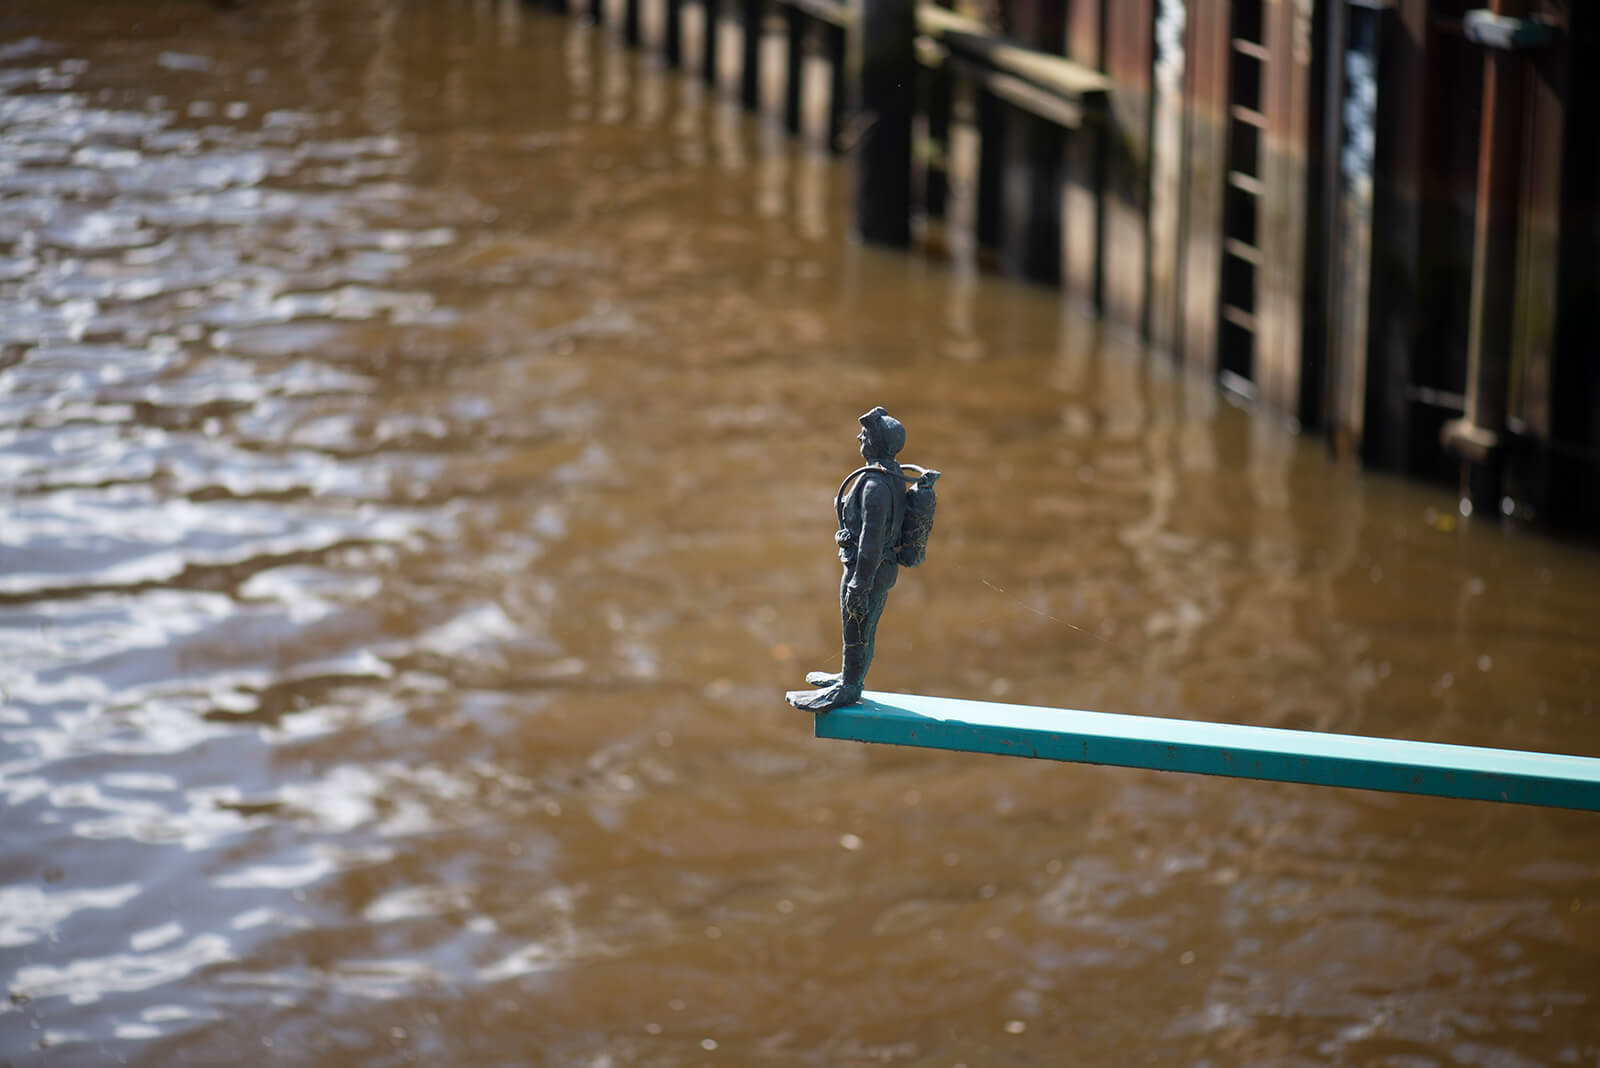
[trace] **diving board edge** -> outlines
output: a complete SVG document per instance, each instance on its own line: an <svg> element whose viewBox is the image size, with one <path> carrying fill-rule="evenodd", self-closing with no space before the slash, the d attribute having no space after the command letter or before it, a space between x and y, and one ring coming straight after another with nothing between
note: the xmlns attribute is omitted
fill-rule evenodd
<svg viewBox="0 0 1600 1068"><path fill-rule="evenodd" d="M1600 811L1600 758L1486 748L1175 719L870 692L858 704L815 715L815 737L1125 767L1595 811Z"/></svg>

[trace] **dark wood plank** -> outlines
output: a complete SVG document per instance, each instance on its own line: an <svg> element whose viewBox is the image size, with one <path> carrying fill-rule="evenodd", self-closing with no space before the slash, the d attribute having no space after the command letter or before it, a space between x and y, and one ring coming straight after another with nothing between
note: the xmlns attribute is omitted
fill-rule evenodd
<svg viewBox="0 0 1600 1068"><path fill-rule="evenodd" d="M1107 8L1105 72L1112 78L1106 138L1104 205L1105 220L1103 309L1108 321L1145 331L1148 290L1151 80L1153 63L1154 0L1119 0Z"/></svg>
<svg viewBox="0 0 1600 1068"><path fill-rule="evenodd" d="M912 162L912 126L915 110L918 73L915 0L862 0L860 25L858 91L861 119L855 164L856 232L868 243L902 247L910 242Z"/></svg>
<svg viewBox="0 0 1600 1068"><path fill-rule="evenodd" d="M1184 363L1205 375L1214 374L1218 364L1218 320L1220 301L1223 209L1226 194L1227 146L1226 136L1228 59L1231 36L1227 6L1219 4L1192 5L1186 25L1185 76L1187 99L1185 118L1187 184L1183 191L1184 202L1181 247L1181 288L1179 299L1178 349Z"/></svg>
<svg viewBox="0 0 1600 1068"><path fill-rule="evenodd" d="M1062 282L1069 297L1097 308L1102 304L1101 250L1103 246L1102 175L1104 123L1098 121L1067 138L1063 153L1062 228ZM1103 57L1103 0L1072 0L1066 15L1066 56L1082 65L1100 69Z"/></svg>

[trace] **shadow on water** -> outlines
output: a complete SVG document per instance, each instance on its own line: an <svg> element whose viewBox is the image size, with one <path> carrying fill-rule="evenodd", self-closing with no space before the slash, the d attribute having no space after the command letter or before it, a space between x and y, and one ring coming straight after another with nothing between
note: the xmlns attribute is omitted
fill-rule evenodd
<svg viewBox="0 0 1600 1068"><path fill-rule="evenodd" d="M855 414L883 402L909 426L908 458L947 472L928 565L903 577L888 607L874 688L1597 754L1595 557L1455 519L1443 494L1357 474L1060 308L1052 294L853 245L844 230L848 172L582 24L504 3L56 4L19 0L0 23L0 683L0 978L0 1059L46 1062L638 1064L1442 1063L1591 1063L1600 1057L1600 823L1574 814L815 742L780 694L837 655L829 495L850 463Z"/></svg>

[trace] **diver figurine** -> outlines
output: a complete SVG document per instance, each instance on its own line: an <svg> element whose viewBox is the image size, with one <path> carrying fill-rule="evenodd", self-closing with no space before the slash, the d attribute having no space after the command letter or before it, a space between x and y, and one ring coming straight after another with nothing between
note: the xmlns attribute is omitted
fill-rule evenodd
<svg viewBox="0 0 1600 1068"><path fill-rule="evenodd" d="M889 592L897 580L900 565L917 566L924 558L936 503L933 486L940 472L898 463L895 458L905 443L905 427L879 406L858 418L862 428L857 438L865 465L846 477L834 500L839 526L835 538L844 568L840 591L843 644L842 670L838 673L811 672L806 681L819 689L786 692L786 698L793 707L821 714L859 701L873 656L875 632Z"/></svg>

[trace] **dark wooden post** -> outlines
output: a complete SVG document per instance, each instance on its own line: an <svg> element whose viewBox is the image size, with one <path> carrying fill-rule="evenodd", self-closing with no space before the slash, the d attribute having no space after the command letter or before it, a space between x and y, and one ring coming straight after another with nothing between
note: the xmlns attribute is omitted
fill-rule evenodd
<svg viewBox="0 0 1600 1068"><path fill-rule="evenodd" d="M662 47L665 61L675 67L681 64L682 52L681 18L682 0L664 0L664 25L662 29Z"/></svg>
<svg viewBox="0 0 1600 1068"><path fill-rule="evenodd" d="M760 107L760 61L766 5L766 0L740 0L740 19L743 37L741 66L740 101L747 109L756 110Z"/></svg>
<svg viewBox="0 0 1600 1068"><path fill-rule="evenodd" d="M786 36L787 58L785 74L784 121L785 128L792 134L800 135L802 122L802 97L804 81L803 74L806 51L806 34L809 21L804 11L794 5L784 5L783 10L787 32Z"/></svg>
<svg viewBox="0 0 1600 1068"><path fill-rule="evenodd" d="M1171 353L1179 348L1182 198L1185 183L1184 92L1186 62L1185 33L1187 18L1185 0L1157 0L1154 33L1154 69L1152 84L1149 304L1149 334L1154 347Z"/></svg>
<svg viewBox="0 0 1600 1068"><path fill-rule="evenodd" d="M1349 20L1377 19L1378 105L1374 112L1375 145L1368 317L1363 396L1346 395L1339 381L1354 382L1354 374L1338 366L1348 358L1339 345L1343 260L1337 235L1324 243L1332 254L1325 298L1329 325L1324 356L1325 425L1336 451L1359 450L1363 463L1393 470L1408 470L1412 448L1412 382L1414 361L1426 317L1422 300L1424 192L1427 186L1430 72L1439 61L1430 51L1428 0L1402 0L1392 12L1360 10L1366 5L1347 0ZM1339 191L1343 120L1341 110L1347 95L1344 44L1354 33L1347 29L1338 32L1327 67L1326 188ZM1329 231L1336 234L1341 200L1337 194L1327 198Z"/></svg>
<svg viewBox="0 0 1600 1068"><path fill-rule="evenodd" d="M1600 368L1600 314L1596 314L1600 285L1600 140L1592 135L1600 124L1600 11L1592 4L1569 9L1569 24L1558 45L1563 55L1560 88L1564 105L1562 138L1565 187L1559 218L1560 248L1554 342L1545 383L1524 387L1548 397L1547 434L1549 445L1540 458L1537 480L1522 478L1527 494L1521 497L1515 482L1508 486L1518 516L1529 513L1551 524L1600 532ZM1528 375L1538 375L1539 360L1528 360Z"/></svg>
<svg viewBox="0 0 1600 1068"><path fill-rule="evenodd" d="M642 0L624 0L623 40L630 47L638 47L640 40L640 20Z"/></svg>
<svg viewBox="0 0 1600 1068"><path fill-rule="evenodd" d="M830 153L839 152L849 92L849 82L847 66L847 55L849 35L845 27L829 22L822 26L824 47L830 73L830 86L827 137L827 146Z"/></svg>
<svg viewBox="0 0 1600 1068"><path fill-rule="evenodd" d="M915 0L861 0L857 77L858 116L861 132L856 152L856 217L858 234L867 242L903 247L910 242L912 147L912 122L915 109L917 76Z"/></svg>
<svg viewBox="0 0 1600 1068"><path fill-rule="evenodd" d="M1313 8L1308 0L1265 5L1265 40L1270 53L1263 75L1262 95L1268 125L1260 146L1263 188L1258 204L1257 219L1261 260L1255 271L1257 332L1253 361L1253 379L1263 402L1281 414L1297 417L1301 414L1301 379L1304 332L1309 154L1313 76Z"/></svg>
<svg viewBox="0 0 1600 1068"><path fill-rule="evenodd" d="M702 0L704 15L702 37L702 77L706 84L716 87L718 80L719 28L721 4L719 0Z"/></svg>
<svg viewBox="0 0 1600 1068"><path fill-rule="evenodd" d="M1013 108L1006 122L1005 180L1002 184L999 244L1003 266L1007 273L1054 284L1061 278L1061 183L1064 135L1060 125Z"/></svg>
<svg viewBox="0 0 1600 1068"><path fill-rule="evenodd" d="M1061 188L1063 149L1063 129L1052 121L1013 110L1006 125L1004 158L1005 178L1003 185L999 245L1006 272L1052 283L1059 280L1061 271ZM1012 36L1021 44L1052 54L1059 50L1065 34L1066 14L1063 0L1014 0L1009 9Z"/></svg>
<svg viewBox="0 0 1600 1068"><path fill-rule="evenodd" d="M1006 128L1014 115L1006 103L980 86L977 90L977 125L979 136L979 153L976 198L975 238L979 248L994 248L999 247L1003 215L1003 195L1006 160Z"/></svg>
<svg viewBox="0 0 1600 1068"><path fill-rule="evenodd" d="M1330 55L1325 106L1324 185L1327 191L1323 245L1329 257L1324 298L1327 328L1319 364L1304 369L1323 395L1320 409L1336 453L1345 454L1359 448L1364 436L1370 335L1377 137L1384 12L1348 4L1348 0L1337 0L1328 16Z"/></svg>
<svg viewBox="0 0 1600 1068"><path fill-rule="evenodd" d="M1485 59L1481 117L1468 344L1468 361L1464 417L1445 424L1442 438L1447 448L1461 456L1462 511L1498 510L1512 338L1518 246L1518 208L1522 162L1524 119L1521 60L1513 48L1490 45ZM1490 10L1499 17L1519 19L1526 13L1526 0L1491 0Z"/></svg>
<svg viewBox="0 0 1600 1068"><path fill-rule="evenodd" d="M1186 181L1184 195L1179 340L1183 362L1199 374L1212 375L1217 367L1224 206L1228 191L1226 179L1228 167L1227 125L1230 22L1228 4L1202 4L1187 11L1185 62L1186 103Z"/></svg>
<svg viewBox="0 0 1600 1068"><path fill-rule="evenodd" d="M1108 320L1144 331L1148 269L1149 153L1150 85L1153 65L1154 13L1152 0L1117 0L1106 5L1105 70L1112 77L1106 147L1105 224L1103 309Z"/></svg>
<svg viewBox="0 0 1600 1068"><path fill-rule="evenodd" d="M950 130L953 90L953 78L944 66L927 73L923 85L925 95L926 136L930 153L922 169L922 209L930 219L944 217L949 184L950 148Z"/></svg>
<svg viewBox="0 0 1600 1068"><path fill-rule="evenodd" d="M1098 115L1067 137L1064 153L1063 228L1063 276L1067 294L1098 307L1102 303L1101 264L1103 217L1101 209L1103 118ZM1103 53L1102 0L1073 0L1067 19L1065 52L1071 60L1099 70Z"/></svg>

